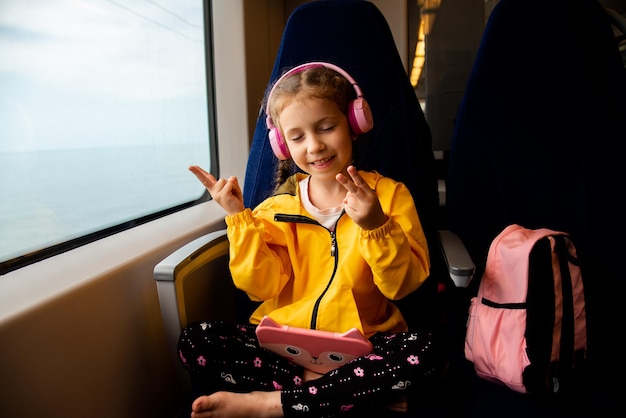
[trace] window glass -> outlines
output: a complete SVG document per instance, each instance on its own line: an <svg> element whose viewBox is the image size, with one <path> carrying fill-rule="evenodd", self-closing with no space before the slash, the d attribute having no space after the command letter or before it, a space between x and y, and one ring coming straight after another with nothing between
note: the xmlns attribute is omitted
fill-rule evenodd
<svg viewBox="0 0 626 418"><path fill-rule="evenodd" d="M117 226L132 226L132 221L191 203L204 196L204 189L187 170L188 165L198 164L211 169L209 130L211 102L205 39L205 12L201 0L1 0L0 9L0 262Z"/></svg>

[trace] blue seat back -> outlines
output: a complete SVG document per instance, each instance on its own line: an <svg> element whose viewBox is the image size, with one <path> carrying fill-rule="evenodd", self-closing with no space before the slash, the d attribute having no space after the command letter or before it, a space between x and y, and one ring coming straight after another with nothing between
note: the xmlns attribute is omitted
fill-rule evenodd
<svg viewBox="0 0 626 418"><path fill-rule="evenodd" d="M622 195L626 188L626 170L620 150L626 136L624 129L626 118L626 74L607 13L596 0L544 0L537 2L522 0L501 0L491 12L456 118L449 159L446 197L449 228L459 236L466 246L477 267L475 279L481 278L490 242L507 225L515 223L531 228L545 227L569 232L585 260L588 273L586 282L590 364L597 373L608 372L619 356L611 339L610 317L621 323L624 315L616 299L623 278L615 272L616 262L624 257L626 247L623 238L626 227L626 205ZM480 280L473 280L474 291Z"/></svg>
<svg viewBox="0 0 626 418"><path fill-rule="evenodd" d="M460 236L478 266L484 263L489 243L509 223L518 223L530 228L545 227L568 231L583 247L592 241L595 231L612 229L622 204L615 205L615 193L624 183L624 171L617 151L624 138L624 118L626 105L624 69L606 13L595 0L547 0L530 8L525 0L501 0L494 9L488 21L456 118L449 160L446 197L449 228Z"/></svg>

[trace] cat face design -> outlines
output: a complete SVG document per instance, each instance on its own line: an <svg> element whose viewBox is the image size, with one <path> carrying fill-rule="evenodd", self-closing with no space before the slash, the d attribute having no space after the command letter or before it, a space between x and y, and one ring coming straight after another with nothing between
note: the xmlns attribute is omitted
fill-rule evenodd
<svg viewBox="0 0 626 418"><path fill-rule="evenodd" d="M315 372L323 374L335 369L356 358L370 353L373 347L371 343L355 328L343 333L338 333L284 326L277 323L266 316L257 327L257 336L261 346L282 356L290 361Z"/></svg>
<svg viewBox="0 0 626 418"><path fill-rule="evenodd" d="M322 351L317 343L308 344L306 338L299 341L294 341L290 343L275 343L266 345L266 348L281 355L287 359L304 367L322 374L339 367L357 357L356 355L326 348Z"/></svg>

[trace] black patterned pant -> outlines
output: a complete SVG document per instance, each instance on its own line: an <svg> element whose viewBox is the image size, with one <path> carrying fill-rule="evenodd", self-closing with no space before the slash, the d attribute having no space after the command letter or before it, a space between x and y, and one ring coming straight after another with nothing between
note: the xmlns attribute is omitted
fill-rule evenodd
<svg viewBox="0 0 626 418"><path fill-rule="evenodd" d="M179 359L191 374L193 382L201 382L206 394L221 390L235 392L266 391L280 390L284 417L333 417L349 411L356 406L369 403L380 404L410 390L435 381L441 374L441 363L437 358L435 345L431 334L427 332L408 332L392 334L378 334L369 339L375 345L372 353L355 359L315 380L303 382L303 369L278 355L260 347L255 332L256 325L236 325L217 321L213 322L198 322L188 325L181 334L178 345Z"/></svg>

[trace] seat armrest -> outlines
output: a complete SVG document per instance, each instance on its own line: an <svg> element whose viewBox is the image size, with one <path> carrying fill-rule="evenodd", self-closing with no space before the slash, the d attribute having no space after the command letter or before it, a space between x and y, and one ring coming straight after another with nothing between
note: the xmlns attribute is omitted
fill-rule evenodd
<svg viewBox="0 0 626 418"><path fill-rule="evenodd" d="M439 236L443 254L448 268L448 272L456 287L466 287L472 278L475 270L475 266L466 248L458 236L449 230L439 230Z"/></svg>
<svg viewBox="0 0 626 418"><path fill-rule="evenodd" d="M202 236L190 242L177 250L168 256L154 267L154 279L157 281L176 281L176 272L187 266L207 249L213 247L224 239L226 235L226 229L221 229Z"/></svg>
<svg viewBox="0 0 626 418"><path fill-rule="evenodd" d="M163 324L168 346L172 353L172 358L177 358L176 349L178 338L183 327L191 322L203 320L230 320L236 316L235 288L228 268L229 258L229 245L225 228L207 234L196 239L176 250L156 265L153 271L153 277L156 283Z"/></svg>

